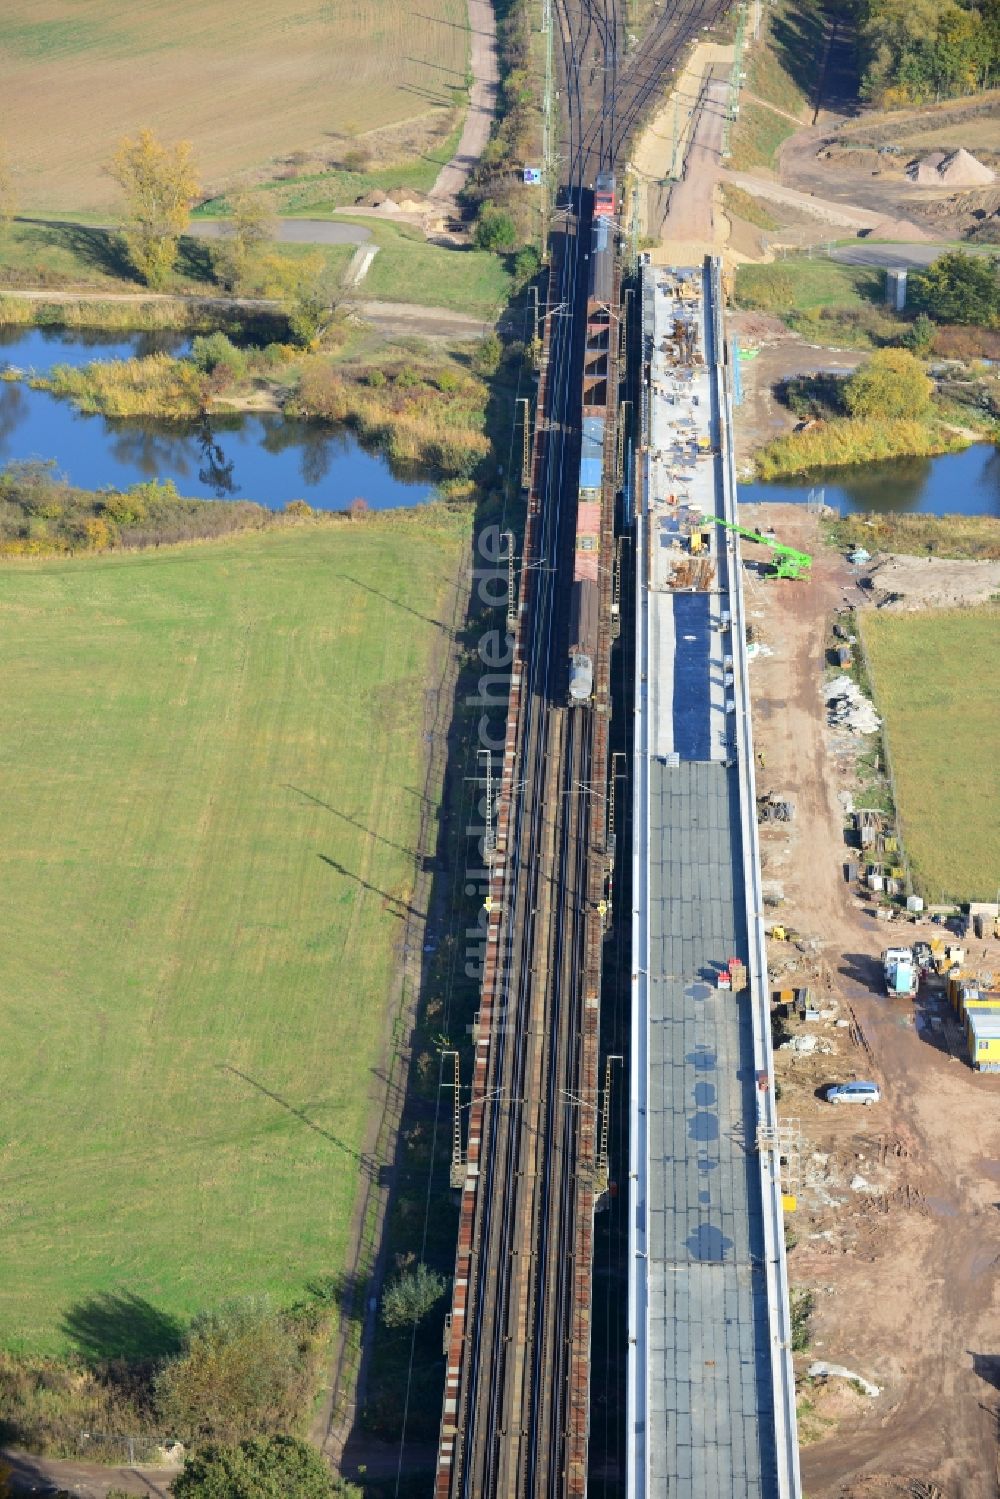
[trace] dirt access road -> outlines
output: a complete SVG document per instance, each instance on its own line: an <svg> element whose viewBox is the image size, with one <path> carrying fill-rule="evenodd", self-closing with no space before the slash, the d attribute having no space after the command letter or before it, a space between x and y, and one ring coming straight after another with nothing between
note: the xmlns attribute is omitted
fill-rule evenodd
<svg viewBox="0 0 1000 1499"><path fill-rule="evenodd" d="M112 1489L148 1499L169 1499L171 1484L181 1470L176 1466L142 1467L129 1465L114 1468L70 1460L44 1459L13 1449L1 1449L0 1462L10 1470L9 1487L12 1494L52 1495L58 1493L80 1495L82 1499L104 1499Z"/></svg>
<svg viewBox="0 0 1000 1499"><path fill-rule="evenodd" d="M777 910L807 939L799 945L769 944L774 984L809 983L826 1018L802 1027L817 1042L815 1054L777 1051L782 1117L798 1120L803 1140L799 1208L788 1223L798 1242L789 1255L791 1284L812 1289L811 1348L799 1358L803 1481L810 1499L854 1499L938 1493L950 1499L997 1499L996 1415L1000 1399L1000 1078L976 1074L967 1065L945 1001L923 991L917 1004L881 998L878 955L897 930L877 924L844 882L844 810L838 794L851 788L857 744L839 740L826 724L820 690L831 616L847 595L855 603L858 593L848 564L818 541L818 521L800 506L745 507L748 522L773 524L780 538L815 554L811 583L754 582L747 600L751 618L771 652L752 664L755 745L762 759L758 789L794 797L795 821L761 831L765 881L779 881L787 898ZM872 1075L883 1085L883 1102L874 1109L835 1109L818 1096L828 1082ZM805 1373L814 1357L847 1366L881 1389L874 1400L844 1380L809 1382Z"/></svg>

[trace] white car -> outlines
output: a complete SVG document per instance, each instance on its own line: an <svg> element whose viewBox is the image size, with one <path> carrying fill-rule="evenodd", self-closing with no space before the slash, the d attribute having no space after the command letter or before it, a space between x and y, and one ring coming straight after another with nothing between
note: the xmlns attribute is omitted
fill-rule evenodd
<svg viewBox="0 0 1000 1499"><path fill-rule="evenodd" d="M870 1081L853 1081L847 1083L832 1085L826 1090L826 1098L828 1102L836 1104L855 1103L871 1106L881 1101L881 1093L877 1084Z"/></svg>

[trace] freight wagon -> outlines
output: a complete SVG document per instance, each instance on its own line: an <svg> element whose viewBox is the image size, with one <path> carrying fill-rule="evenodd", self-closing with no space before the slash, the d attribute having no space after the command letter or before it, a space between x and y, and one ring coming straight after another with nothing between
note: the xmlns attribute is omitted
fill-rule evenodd
<svg viewBox="0 0 1000 1499"><path fill-rule="evenodd" d="M599 592L598 567L599 562L605 419L601 417L584 417L581 460L579 475L571 607L570 640L570 701L575 704L588 703L593 693L593 661L597 646Z"/></svg>
<svg viewBox="0 0 1000 1499"><path fill-rule="evenodd" d="M569 646L569 698L571 705L586 705L592 698L599 623L599 567L602 561L600 552L605 440L612 364L612 340L618 336L618 323L612 307L615 285L615 228L612 220L616 206L614 174L602 173L597 179L594 195L594 212L590 230L582 404L582 445L578 480Z"/></svg>

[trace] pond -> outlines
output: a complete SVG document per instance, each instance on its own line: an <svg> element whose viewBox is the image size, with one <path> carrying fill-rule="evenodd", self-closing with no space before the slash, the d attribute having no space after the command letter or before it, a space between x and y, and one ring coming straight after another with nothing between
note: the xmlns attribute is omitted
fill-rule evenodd
<svg viewBox="0 0 1000 1499"><path fill-rule="evenodd" d="M434 486L426 479L394 471L383 457L365 450L349 430L288 420L277 414L214 415L197 422L167 422L142 419L123 421L82 414L67 400L10 381L0 383L0 468L15 461L54 460L57 471L81 489L122 488L151 479L173 480L182 496L248 499L275 509L301 498L317 509L341 510L359 497L376 509L415 505L433 496ZM174 333L106 334L90 330L0 328L0 366L45 373L58 363L80 365L95 359L127 358L156 352L184 353L190 342L185 335Z"/></svg>
<svg viewBox="0 0 1000 1499"><path fill-rule="evenodd" d="M738 495L741 502L807 502L812 491L822 490L825 503L843 514L854 512L917 512L933 514L1000 515L1000 449L993 444L977 443L962 452L930 458L904 458L847 468L819 471L792 480L739 484Z"/></svg>

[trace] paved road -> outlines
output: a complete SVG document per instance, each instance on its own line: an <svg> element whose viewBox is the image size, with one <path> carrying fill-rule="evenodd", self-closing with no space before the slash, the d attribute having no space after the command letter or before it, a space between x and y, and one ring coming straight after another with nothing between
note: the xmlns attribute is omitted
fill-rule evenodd
<svg viewBox="0 0 1000 1499"><path fill-rule="evenodd" d="M361 245L367 243L371 237L370 230L361 224L321 219L280 219L277 224L276 239L281 243L304 244L348 244ZM214 240L223 238L227 221L214 219L192 219L185 233L194 237Z"/></svg>
<svg viewBox="0 0 1000 1499"><path fill-rule="evenodd" d="M832 258L851 265L883 267L897 269L928 265L949 249L955 248L950 244L917 243L913 244L880 244L867 246L862 243L856 246L852 245L836 247L831 251ZM968 254L996 254L996 246L970 246L962 247Z"/></svg>

